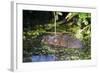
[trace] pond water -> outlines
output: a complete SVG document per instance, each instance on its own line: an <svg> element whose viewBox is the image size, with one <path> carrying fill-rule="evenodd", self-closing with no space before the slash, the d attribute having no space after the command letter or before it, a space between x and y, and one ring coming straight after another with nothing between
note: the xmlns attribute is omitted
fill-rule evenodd
<svg viewBox="0 0 100 73"><path fill-rule="evenodd" d="M36 62L47 61L55 61L56 60L56 56L54 55L33 55L32 58L32 62Z"/></svg>
<svg viewBox="0 0 100 73"><path fill-rule="evenodd" d="M55 35L57 36L49 35L44 35L46 36L42 36L44 37L42 38L40 43L42 43L42 44L41 48L36 48L38 47L33 48L32 52L33 50L33 55L29 58L25 57L23 58L23 62L40 62L49 61L53 61L64 60L68 58L67 56L69 55L70 58L73 53L74 55L75 49L82 48L83 48L83 43L78 39L72 36L68 35ZM47 53L47 55L42 54L45 53L43 52ZM53 54L49 54L49 52L51 53ZM66 50L66 51L63 50L67 49ZM56 51L56 55L55 52L54 51ZM40 52L39 53L39 54L36 53ZM43 50L44 52L41 51Z"/></svg>

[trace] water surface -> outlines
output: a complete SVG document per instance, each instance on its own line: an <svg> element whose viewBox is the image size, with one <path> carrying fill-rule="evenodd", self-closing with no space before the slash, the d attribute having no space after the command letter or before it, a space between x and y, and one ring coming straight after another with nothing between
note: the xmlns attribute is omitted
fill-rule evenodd
<svg viewBox="0 0 100 73"><path fill-rule="evenodd" d="M55 61L56 60L56 56L54 55L33 55L32 58L32 62L36 62L47 61Z"/></svg>

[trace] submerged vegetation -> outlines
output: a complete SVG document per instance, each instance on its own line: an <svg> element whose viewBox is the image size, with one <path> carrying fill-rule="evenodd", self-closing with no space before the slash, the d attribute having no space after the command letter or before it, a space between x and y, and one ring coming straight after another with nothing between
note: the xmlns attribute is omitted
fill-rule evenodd
<svg viewBox="0 0 100 73"><path fill-rule="evenodd" d="M32 56L47 55L53 55L56 57L51 57L56 61L73 60L86 60L91 59L91 15L90 13L78 12L60 12L42 11L37 11L27 10L23 10L23 62L31 62ZM25 59L27 58L31 59L29 60ZM69 46L71 47L68 47Z"/></svg>

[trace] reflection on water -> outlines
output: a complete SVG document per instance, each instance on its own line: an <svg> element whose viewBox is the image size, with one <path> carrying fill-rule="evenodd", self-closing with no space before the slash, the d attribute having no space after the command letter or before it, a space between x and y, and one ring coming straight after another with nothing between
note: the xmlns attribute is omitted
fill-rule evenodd
<svg viewBox="0 0 100 73"><path fill-rule="evenodd" d="M36 62L47 61L55 61L56 59L55 55L33 55L32 58L32 62Z"/></svg>

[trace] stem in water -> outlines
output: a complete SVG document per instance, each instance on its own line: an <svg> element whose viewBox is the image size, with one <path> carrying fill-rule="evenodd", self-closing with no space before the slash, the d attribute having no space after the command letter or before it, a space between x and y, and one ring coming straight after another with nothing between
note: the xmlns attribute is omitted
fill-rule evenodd
<svg viewBox="0 0 100 73"><path fill-rule="evenodd" d="M54 22L55 28L54 26L55 30L54 29L55 32L55 37L56 35L56 12L54 12Z"/></svg>

